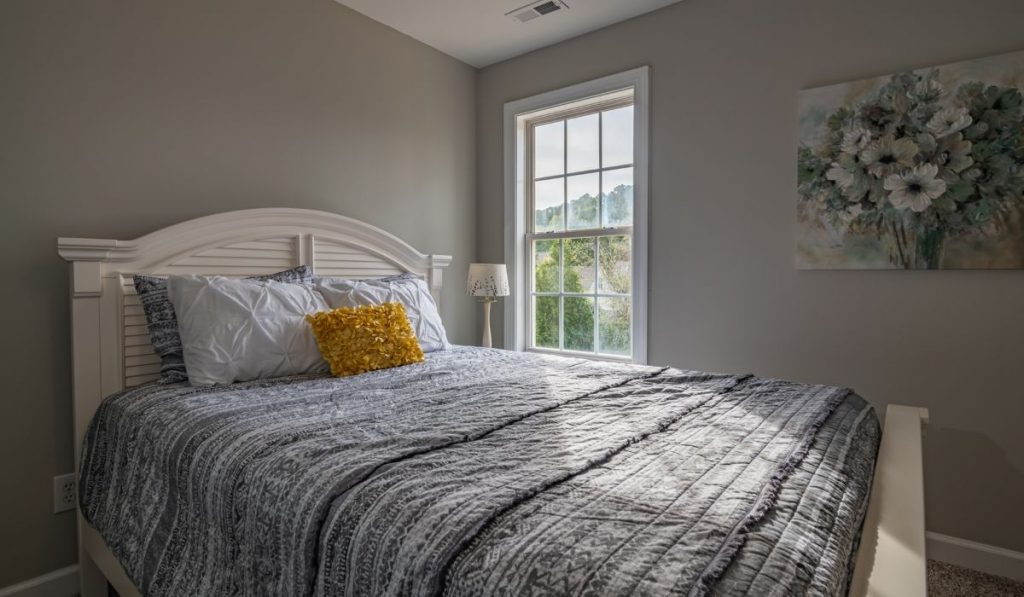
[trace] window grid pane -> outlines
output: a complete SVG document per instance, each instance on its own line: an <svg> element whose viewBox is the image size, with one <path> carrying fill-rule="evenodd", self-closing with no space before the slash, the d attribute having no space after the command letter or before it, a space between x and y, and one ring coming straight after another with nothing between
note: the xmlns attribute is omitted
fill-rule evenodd
<svg viewBox="0 0 1024 597"><path fill-rule="evenodd" d="M535 176L541 177L564 174L564 121L557 121L534 127L533 136L533 171Z"/></svg>
<svg viewBox="0 0 1024 597"><path fill-rule="evenodd" d="M595 344L595 298L591 296L563 296L563 349L584 352L594 352Z"/></svg>
<svg viewBox="0 0 1024 597"><path fill-rule="evenodd" d="M630 295L632 286L632 273L631 260L632 250L630 238L626 236L605 236L598 239L598 256L597 268L598 292L607 294Z"/></svg>
<svg viewBox="0 0 1024 597"><path fill-rule="evenodd" d="M632 225L633 183L633 170L632 166L603 170L602 175L601 200L602 208L602 217L601 226L606 227L616 227Z"/></svg>
<svg viewBox="0 0 1024 597"><path fill-rule="evenodd" d="M580 229L595 229L599 227L600 219L598 208L600 201L600 172L567 176L566 191L567 210L566 215L567 229L575 230Z"/></svg>
<svg viewBox="0 0 1024 597"><path fill-rule="evenodd" d="M633 122L634 114L633 105L602 111L601 118L603 126L602 137L602 167L620 166L633 163Z"/></svg>
<svg viewBox="0 0 1024 597"><path fill-rule="evenodd" d="M594 269L595 255L595 237L585 237L584 238L566 239L562 240L563 254L563 276L562 293L594 294L596 285L596 278Z"/></svg>
<svg viewBox="0 0 1024 597"><path fill-rule="evenodd" d="M559 308L560 297L556 296L534 297L534 345L543 348L560 348L559 334L560 306Z"/></svg>
<svg viewBox="0 0 1024 597"><path fill-rule="evenodd" d="M598 298L598 352L605 354L627 355L631 353L631 332L630 328L631 314L631 307L629 299L617 298Z"/></svg>
<svg viewBox="0 0 1024 597"><path fill-rule="evenodd" d="M535 231L540 232L560 231L564 229L564 182L562 178L557 178L534 182L534 196L535 210L534 215Z"/></svg>
<svg viewBox="0 0 1024 597"><path fill-rule="evenodd" d="M549 293L557 294L560 289L560 253L559 240L536 240L533 245L534 281L533 287L536 294Z"/></svg>
<svg viewBox="0 0 1024 597"><path fill-rule="evenodd" d="M600 116L597 112L571 118L566 121L566 172L570 173L597 169L601 167L600 158Z"/></svg>

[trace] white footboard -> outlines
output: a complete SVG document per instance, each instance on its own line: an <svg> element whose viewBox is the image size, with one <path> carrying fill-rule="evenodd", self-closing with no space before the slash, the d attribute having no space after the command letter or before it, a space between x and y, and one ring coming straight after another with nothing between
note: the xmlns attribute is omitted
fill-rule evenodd
<svg viewBox="0 0 1024 597"><path fill-rule="evenodd" d="M922 425L928 422L928 409L890 404L886 411L883 432L868 509L850 591L850 597L923 597L927 594L925 540L924 485L922 454Z"/></svg>

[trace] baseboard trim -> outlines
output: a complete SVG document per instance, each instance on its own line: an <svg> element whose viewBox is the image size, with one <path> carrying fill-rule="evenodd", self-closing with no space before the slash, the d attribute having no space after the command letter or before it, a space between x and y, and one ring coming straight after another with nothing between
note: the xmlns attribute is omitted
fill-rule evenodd
<svg viewBox="0 0 1024 597"><path fill-rule="evenodd" d="M40 576L0 589L0 597L72 597L78 594L79 588L79 570L76 564L44 574Z"/></svg>
<svg viewBox="0 0 1024 597"><path fill-rule="evenodd" d="M929 558L1024 582L1024 553L930 531L926 533L927 545L927 554Z"/></svg>

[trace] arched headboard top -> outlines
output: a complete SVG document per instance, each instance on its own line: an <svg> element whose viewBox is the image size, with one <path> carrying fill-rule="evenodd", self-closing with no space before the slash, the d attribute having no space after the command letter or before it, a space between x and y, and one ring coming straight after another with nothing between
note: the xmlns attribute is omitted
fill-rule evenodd
<svg viewBox="0 0 1024 597"><path fill-rule="evenodd" d="M114 271L129 273L162 273L169 268L182 267L181 261L221 248L242 245L244 250L259 251L245 243L289 239L296 244L292 265L308 264L315 267L317 243L326 248L334 244L353 249L349 254L363 253L403 270L428 276L431 269L446 267L450 262L450 256L423 254L401 239L381 229L361 221L325 211L287 208L262 208L219 213L182 222L129 241L104 239L58 238L58 253L66 260L73 262L96 262L109 264L103 268L105 276ZM244 267L245 253L237 253L239 266Z"/></svg>

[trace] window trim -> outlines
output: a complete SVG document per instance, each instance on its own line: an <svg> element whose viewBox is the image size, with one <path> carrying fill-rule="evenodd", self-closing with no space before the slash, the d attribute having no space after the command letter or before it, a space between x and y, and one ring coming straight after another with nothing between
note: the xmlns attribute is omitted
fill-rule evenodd
<svg viewBox="0 0 1024 597"><path fill-rule="evenodd" d="M634 196L632 236L632 358L622 359L599 354L574 353L537 348L536 352L567 354L600 360L629 360L641 364L647 362L649 186L649 66L642 67L506 103L503 112L504 156L505 258L509 273L511 293L504 306L504 345L506 349L523 351L529 345L525 323L529 321L530 277L526 235L529 229L526 217L528 148L526 142L526 123L535 124L546 115L558 113L557 119L566 118L565 111L558 109L566 104L595 99L594 105L605 105L613 99L606 96L616 92L631 93L634 107ZM572 231L552 234L551 239L571 235ZM592 228L587 235L581 231L580 236L594 236ZM590 110L586 104L580 110Z"/></svg>

